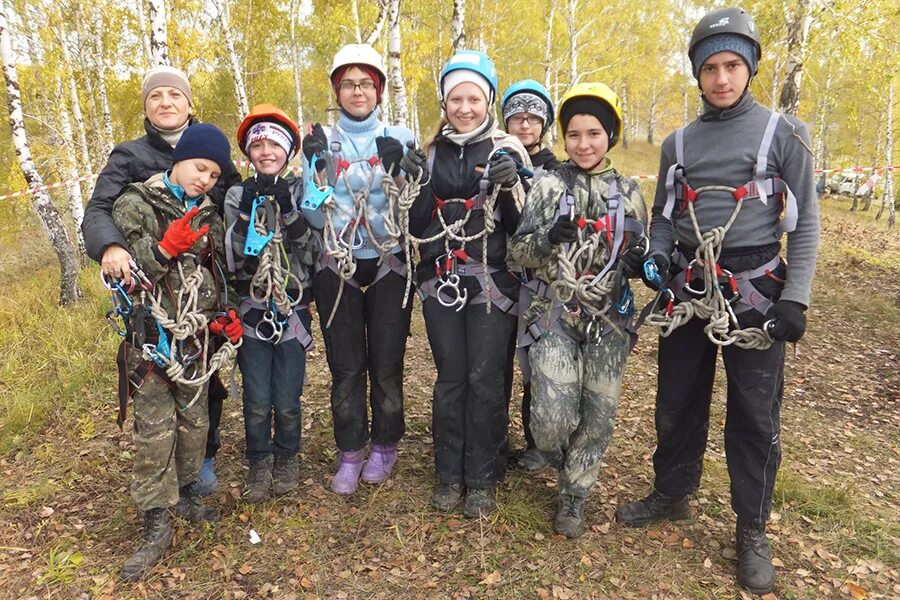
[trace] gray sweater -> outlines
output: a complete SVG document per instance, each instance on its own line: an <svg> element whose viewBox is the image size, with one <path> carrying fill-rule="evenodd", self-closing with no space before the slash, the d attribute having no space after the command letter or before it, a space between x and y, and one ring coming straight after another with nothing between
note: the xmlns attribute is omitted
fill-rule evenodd
<svg viewBox="0 0 900 600"><path fill-rule="evenodd" d="M706 113L686 127L684 134L684 175L693 189L711 185L723 185L737 188L752 179L757 154L771 111L756 102L748 92L738 104L722 111L706 104ZM778 123L768 156L767 176L781 177L794 193L798 207L797 229L787 235L787 279L781 298L809 306L811 290L819 244L819 215L807 127L796 118L784 115ZM662 146L659 176L651 219L651 251L669 256L676 241L683 247L697 248L698 241L687 212L679 215L678 202L673 213L674 223L662 215L666 200L665 178L670 165L676 162L675 133L667 137ZM723 239L723 252L769 245L780 241L782 234L778 230L780 203L770 198L767 206L757 199L745 200L737 219ZM735 199L727 192L707 192L700 195L694 206L701 233L725 224L735 207Z"/></svg>

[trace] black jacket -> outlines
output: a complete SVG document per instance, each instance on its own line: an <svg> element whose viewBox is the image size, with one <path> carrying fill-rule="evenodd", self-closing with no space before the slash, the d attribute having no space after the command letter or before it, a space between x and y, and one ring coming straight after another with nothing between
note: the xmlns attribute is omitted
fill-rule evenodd
<svg viewBox="0 0 900 600"><path fill-rule="evenodd" d="M532 163L535 168L542 168L546 171L556 171L562 164L555 155L551 149L544 147L535 154L530 156Z"/></svg>
<svg viewBox="0 0 900 600"><path fill-rule="evenodd" d="M441 231L441 225L436 216L436 199L446 200L459 198L468 199L478 196L481 175L494 147L494 141L489 134L479 140L473 141L462 147L440 135L434 141L435 158L428 185L423 186L410 211L410 232L417 237L428 238ZM488 238L487 257L489 266L501 269L493 278L499 289L507 295L517 294L517 281L508 272L506 260L507 254L507 237L515 232L521 215L512 192L500 191L497 199L501 220ZM435 277L435 260L446 253L444 240L440 239L419 247L421 260L417 268L417 281L421 283ZM441 209L445 222L449 224L465 216L466 209L461 203L447 204ZM482 210L475 210L465 226L466 235L476 234L483 229L485 216ZM482 239L466 243L465 250L473 261L482 262ZM451 242L451 249L459 249L459 242Z"/></svg>
<svg viewBox="0 0 900 600"><path fill-rule="evenodd" d="M128 244L113 222L111 214L114 202L129 183L143 183L154 175L167 170L172 166L172 148L161 136L155 127L145 117L144 124L146 135L137 139L118 144L111 153L106 164L99 174L93 193L86 208L82 228L88 255L99 262L105 249L110 245L117 244L128 250ZM208 195L216 205L221 216L225 193L228 188L240 181L240 177L234 165L230 165ZM191 125L198 122L192 118Z"/></svg>

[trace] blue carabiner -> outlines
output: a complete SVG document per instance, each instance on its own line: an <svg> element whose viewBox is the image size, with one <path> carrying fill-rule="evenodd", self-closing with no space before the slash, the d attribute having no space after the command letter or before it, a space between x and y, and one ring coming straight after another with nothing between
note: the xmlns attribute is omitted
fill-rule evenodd
<svg viewBox="0 0 900 600"><path fill-rule="evenodd" d="M534 178L534 172L526 167L514 156L505 150L501 149L494 153L494 156L510 156L513 160L517 168L517 172L521 175L530 178Z"/></svg>
<svg viewBox="0 0 900 600"><path fill-rule="evenodd" d="M634 312L634 296L630 287L626 284L621 298L616 305L616 309L619 315L625 318L629 318L633 316Z"/></svg>
<svg viewBox="0 0 900 600"><path fill-rule="evenodd" d="M267 237L258 233L255 228L257 210L264 201L266 197L260 196L254 199L250 215L250 222L244 248L244 254L248 256L258 256L263 249L274 236L273 232L269 231Z"/></svg>
<svg viewBox="0 0 900 600"><path fill-rule="evenodd" d="M644 273L646 280L654 284L659 290L664 286L663 281L655 262L652 258L646 260L643 265Z"/></svg>
<svg viewBox="0 0 900 600"><path fill-rule="evenodd" d="M151 354L156 364L162 367L167 367L169 363L161 358L163 358L171 360L171 348L165 331L158 319L156 322L159 338L156 346Z"/></svg>
<svg viewBox="0 0 900 600"><path fill-rule="evenodd" d="M301 203L301 208L308 210L318 210L327 199L332 196L334 190L333 186L329 185L318 186L314 180L315 166L320 160L324 160L324 156L314 155L305 165L304 197Z"/></svg>

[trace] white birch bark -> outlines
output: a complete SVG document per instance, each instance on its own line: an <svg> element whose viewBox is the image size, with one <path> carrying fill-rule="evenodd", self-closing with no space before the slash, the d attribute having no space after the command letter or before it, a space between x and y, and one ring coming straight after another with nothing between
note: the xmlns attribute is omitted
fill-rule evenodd
<svg viewBox="0 0 900 600"><path fill-rule="evenodd" d="M552 52L553 48L552 37L553 27L556 11L558 7L558 0L554 0L550 3L547 21L547 27L545 35L544 58L543 64L544 68L544 85L548 92L551 90L551 82L553 62L552 57ZM557 127L552 127L546 134L547 145L552 148L557 138Z"/></svg>
<svg viewBox="0 0 900 600"><path fill-rule="evenodd" d="M815 141L814 159L815 167L819 169L827 168L827 134L828 116L831 110L831 104L830 91L832 80L832 73L829 71L826 77L825 85L820 100L816 116L817 124L816 129L817 133Z"/></svg>
<svg viewBox="0 0 900 600"><path fill-rule="evenodd" d="M304 129L302 88L301 59L296 31L298 15L300 8L300 0L291 0L290 7L290 29L291 51L293 78L295 96L297 108L297 124L302 135Z"/></svg>
<svg viewBox="0 0 900 600"><path fill-rule="evenodd" d="M631 113L628 102L629 98L627 81L623 80L621 90L621 105L623 125L622 130L622 144L623 148L628 148L630 138L628 126L631 120Z"/></svg>
<svg viewBox="0 0 900 600"><path fill-rule="evenodd" d="M451 23L451 40L454 53L460 49L465 48L466 41L465 30L465 20L466 0L453 0L453 13Z"/></svg>
<svg viewBox="0 0 900 600"><path fill-rule="evenodd" d="M85 265L86 248L81 228L84 217L84 207L81 186L79 180L78 160L75 150L72 126L66 106L63 78L57 78L56 95L58 106L57 115L60 134L62 139L64 167L62 173L66 183L65 188L75 229L76 248L80 264Z"/></svg>
<svg viewBox="0 0 900 600"><path fill-rule="evenodd" d="M16 68L16 61L13 55L5 0L0 0L0 62L2 62L4 80L7 90L7 98L11 136L19 166L26 181L33 190L43 185L43 181L35 166L31 154L24 122L20 88ZM75 249L70 240L68 233L57 209L46 191L35 191L32 195L32 205L55 252L60 265L61 272L59 301L61 305L70 305L76 302L81 296L77 278L78 272L78 264Z"/></svg>
<svg viewBox="0 0 900 600"><path fill-rule="evenodd" d="M400 9L400 0L389 0L388 9L389 33L388 58L388 68L391 85L393 105L393 123L399 126L406 127L409 121L408 117L407 94L406 85L402 74L401 63Z"/></svg>
<svg viewBox="0 0 900 600"><path fill-rule="evenodd" d="M146 12L145 0L134 0L135 11L137 15L138 21L139 36L146 65L153 65L153 60Z"/></svg>
<svg viewBox="0 0 900 600"><path fill-rule="evenodd" d="M569 65L570 85L575 85L578 81L579 76L578 71L578 45L577 41L578 35L576 16L577 17L578 0L569 0L568 4L567 23L567 30L570 42L569 55Z"/></svg>
<svg viewBox="0 0 900 600"><path fill-rule="evenodd" d="M780 112L796 116L799 108L803 69L804 64L807 54L807 48L810 31L813 21L811 0L797 0L797 13L794 20L789 26L789 36L787 54L786 74L780 95L778 108Z"/></svg>
<svg viewBox="0 0 900 600"><path fill-rule="evenodd" d="M358 0L351 0L351 13L353 22L354 30L355 40L357 44L362 44L362 38L358 6Z"/></svg>
<svg viewBox="0 0 900 600"><path fill-rule="evenodd" d="M885 179L881 205L875 219L880 219L885 209L889 210L888 227L892 228L895 223L896 211L894 193L894 182L893 163L893 118L895 94L893 80L890 80L889 87L887 113L887 120L885 140L885 163L888 168L885 173Z"/></svg>
<svg viewBox="0 0 900 600"><path fill-rule="evenodd" d="M375 45L383 30L384 25L387 19L387 0L378 0L379 10L378 16L372 30L365 39L365 43L371 45Z"/></svg>
<svg viewBox="0 0 900 600"><path fill-rule="evenodd" d="M167 17L165 0L147 0L149 8L150 28L150 51L151 57L150 64L151 68L156 66L169 65L169 51L167 35Z"/></svg>
<svg viewBox="0 0 900 600"><path fill-rule="evenodd" d="M104 154L108 157L114 146L114 134L105 76L108 68L104 50L102 35L103 29L103 16L98 5L94 5L92 12L92 23L94 31L94 69L103 126L103 134Z"/></svg>
<svg viewBox="0 0 900 600"><path fill-rule="evenodd" d="M57 32L61 47L65 75L74 123L74 130L78 137L78 148L80 156L81 173L86 176L93 172L90 156L85 126L75 76L75 71L69 47L70 35L63 27L59 25ZM93 187L89 178L86 182L86 192L89 196ZM65 112L64 102L60 112ZM83 244L79 242L79 250L82 249ZM80 223L78 223L78 231L80 237ZM73 138L67 136L67 142ZM59 100L63 100L63 96L59 96Z"/></svg>
<svg viewBox="0 0 900 600"><path fill-rule="evenodd" d="M654 132L656 121L656 112L660 97L657 86L656 80L653 81L648 113L647 134L646 141L650 144L654 144Z"/></svg>
<svg viewBox="0 0 900 600"><path fill-rule="evenodd" d="M234 38L231 28L230 21L230 12L228 4L228 0L215 0L215 4L218 14L218 19L222 30L226 51L227 51L235 83L235 91L238 107L238 114L242 116L249 114L249 108L246 90L239 60L235 49Z"/></svg>

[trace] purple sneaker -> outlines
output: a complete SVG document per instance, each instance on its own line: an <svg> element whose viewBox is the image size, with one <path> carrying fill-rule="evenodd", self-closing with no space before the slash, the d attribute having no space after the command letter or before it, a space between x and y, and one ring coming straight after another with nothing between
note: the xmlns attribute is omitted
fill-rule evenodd
<svg viewBox="0 0 900 600"><path fill-rule="evenodd" d="M373 444L370 456L362 471L361 477L364 482L372 484L380 484L387 480L398 457L397 445L385 445Z"/></svg>
<svg viewBox="0 0 900 600"><path fill-rule="evenodd" d="M363 467L363 463L365 456L365 449L360 450L345 452L341 450L338 470L333 479L331 487L332 491L340 495L347 495L352 494L358 489L360 473Z"/></svg>

